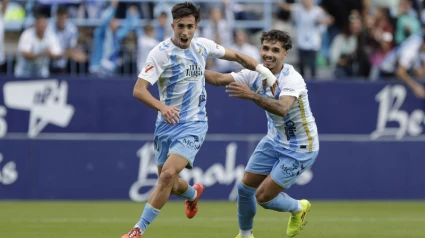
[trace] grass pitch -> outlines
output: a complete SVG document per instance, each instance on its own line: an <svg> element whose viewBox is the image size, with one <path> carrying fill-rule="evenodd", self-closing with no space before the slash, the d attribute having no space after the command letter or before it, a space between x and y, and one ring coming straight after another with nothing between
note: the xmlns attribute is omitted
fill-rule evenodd
<svg viewBox="0 0 425 238"><path fill-rule="evenodd" d="M1 201L0 206L0 238L91 238L96 237L109 238L120 238L122 234L128 231L138 220L144 204L131 202L65 202L51 201L41 202ZM334 202L312 201L312 211L307 215L308 224L296 238L425 238L425 202L404 201L400 202ZM198 214L194 219L190 220L185 217L183 201L172 201L165 206L155 221L148 229L143 238L234 238L238 231L236 212L236 203L224 202L212 202L200 201ZM254 234L256 238L272 238L285 237L288 213L281 213L265 210L260 206L255 220Z"/></svg>

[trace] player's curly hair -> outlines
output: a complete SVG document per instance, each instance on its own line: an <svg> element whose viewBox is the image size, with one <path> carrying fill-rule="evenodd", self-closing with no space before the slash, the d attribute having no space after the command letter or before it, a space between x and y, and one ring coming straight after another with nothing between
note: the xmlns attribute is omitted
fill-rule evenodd
<svg viewBox="0 0 425 238"><path fill-rule="evenodd" d="M261 43L262 45L263 41L269 41L273 43L277 41L281 42L283 48L287 51L292 48L292 42L291 38L288 33L289 32L278 30L271 30L267 32L263 32L261 38Z"/></svg>
<svg viewBox="0 0 425 238"><path fill-rule="evenodd" d="M181 18L193 15L195 17L195 21L198 23L200 20L200 7L193 4L194 3L188 2L182 2L184 3L179 3L175 5L172 9L172 15L173 19L181 19Z"/></svg>

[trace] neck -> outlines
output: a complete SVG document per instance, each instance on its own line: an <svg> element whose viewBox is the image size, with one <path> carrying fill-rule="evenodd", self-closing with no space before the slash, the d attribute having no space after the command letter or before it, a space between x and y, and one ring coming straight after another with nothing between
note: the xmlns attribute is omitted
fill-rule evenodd
<svg viewBox="0 0 425 238"><path fill-rule="evenodd" d="M280 67L276 67L272 70L271 71L274 75L278 74L282 69L283 68L283 64L281 64Z"/></svg>

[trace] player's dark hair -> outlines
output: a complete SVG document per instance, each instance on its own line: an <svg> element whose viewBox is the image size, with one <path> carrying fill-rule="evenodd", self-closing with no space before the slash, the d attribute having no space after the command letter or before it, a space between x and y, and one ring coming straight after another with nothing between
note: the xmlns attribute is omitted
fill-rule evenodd
<svg viewBox="0 0 425 238"><path fill-rule="evenodd" d="M273 43L278 42L280 42L285 50L288 50L292 48L292 42L291 38L287 32L285 31L275 30L271 30L267 32L263 32L261 38L260 37L261 43L262 45L263 41L269 41Z"/></svg>
<svg viewBox="0 0 425 238"><path fill-rule="evenodd" d="M193 15L195 17L195 21L198 23L200 20L200 8L192 3L190 2L183 2L185 3L180 3L175 5L172 9L172 15L173 19L181 19L181 18Z"/></svg>

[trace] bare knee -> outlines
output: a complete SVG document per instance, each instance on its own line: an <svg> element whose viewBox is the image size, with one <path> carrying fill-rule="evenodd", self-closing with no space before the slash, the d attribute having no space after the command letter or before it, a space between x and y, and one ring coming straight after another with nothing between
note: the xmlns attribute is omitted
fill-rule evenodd
<svg viewBox="0 0 425 238"><path fill-rule="evenodd" d="M174 185L178 177L178 174L176 170L169 168L171 169L163 169L161 172L161 174L158 181L158 186L171 187L175 187L172 185Z"/></svg>

